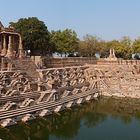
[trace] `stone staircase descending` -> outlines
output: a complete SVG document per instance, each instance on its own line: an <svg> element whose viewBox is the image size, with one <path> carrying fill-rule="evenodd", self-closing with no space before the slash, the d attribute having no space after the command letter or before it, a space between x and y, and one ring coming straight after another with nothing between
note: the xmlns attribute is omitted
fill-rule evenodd
<svg viewBox="0 0 140 140"><path fill-rule="evenodd" d="M38 79L39 77L39 73L36 71L37 67L33 61L29 58L20 59L18 58L13 60L12 61L13 65L14 64L16 70L21 70L27 73L29 77L30 76L31 78Z"/></svg>

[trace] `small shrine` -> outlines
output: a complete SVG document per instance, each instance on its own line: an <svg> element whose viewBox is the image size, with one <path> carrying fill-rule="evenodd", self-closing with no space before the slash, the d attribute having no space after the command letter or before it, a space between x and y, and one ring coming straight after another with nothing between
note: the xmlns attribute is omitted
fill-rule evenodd
<svg viewBox="0 0 140 140"><path fill-rule="evenodd" d="M20 58L24 57L24 52L23 48L21 35L15 31L13 27L9 27L7 28L3 26L1 22L0 23L0 56L5 57L9 57L11 58L16 57Z"/></svg>
<svg viewBox="0 0 140 140"><path fill-rule="evenodd" d="M113 61L117 61L117 58L115 54L115 50L114 49L110 49L109 57L104 60Z"/></svg>

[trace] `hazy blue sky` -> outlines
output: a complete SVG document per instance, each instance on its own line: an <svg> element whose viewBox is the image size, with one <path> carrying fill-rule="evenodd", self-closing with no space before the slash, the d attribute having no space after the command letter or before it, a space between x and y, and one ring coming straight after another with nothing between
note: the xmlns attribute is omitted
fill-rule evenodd
<svg viewBox="0 0 140 140"><path fill-rule="evenodd" d="M76 31L79 37L81 38L88 33L89 34L96 35L106 40L116 39L120 39L121 37L126 35L132 38L136 38L136 37L140 36L140 0L0 0L0 19L6 27L10 21L17 21L19 18L35 16L44 21L48 27L49 30L56 30L61 29L70 28Z"/></svg>

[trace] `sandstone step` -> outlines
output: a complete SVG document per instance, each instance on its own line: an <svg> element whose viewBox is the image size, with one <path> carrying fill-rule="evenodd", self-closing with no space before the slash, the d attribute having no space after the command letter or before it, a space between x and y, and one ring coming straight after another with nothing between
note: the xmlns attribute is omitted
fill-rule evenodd
<svg viewBox="0 0 140 140"><path fill-rule="evenodd" d="M16 70L21 70L26 72L28 76L30 76L32 78L38 79L39 77L39 75L37 71L36 70L37 68L34 62L29 58L26 58L22 59L12 59L11 61L14 65Z"/></svg>

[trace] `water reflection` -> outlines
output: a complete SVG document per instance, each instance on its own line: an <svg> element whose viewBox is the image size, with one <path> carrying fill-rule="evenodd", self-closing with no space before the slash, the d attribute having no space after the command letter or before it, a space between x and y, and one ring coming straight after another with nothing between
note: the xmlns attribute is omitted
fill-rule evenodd
<svg viewBox="0 0 140 140"><path fill-rule="evenodd" d="M135 120L140 121L140 102L139 100L129 99L118 99L106 98L102 98L97 101L93 101L89 103L85 103L84 105L71 109L73 110L68 110L64 112L61 112L61 115L55 115L49 116L45 118L40 118L26 124L22 122L15 126L13 126L9 128L4 128L0 129L0 138L4 140L39 140L60 139L79 139L75 136L84 135L82 130L84 127L84 132L89 131L93 131L92 129L98 133L102 133L100 128L100 132L98 132L98 126L102 125L103 126L111 123L110 128L111 130L111 125L113 128L113 124L119 121L120 126L117 128L122 127L121 128L123 132L123 126L130 125L134 125L133 121ZM140 128L140 124L136 124L139 125ZM93 140L92 136L91 137ZM83 138L78 138L81 139Z"/></svg>

